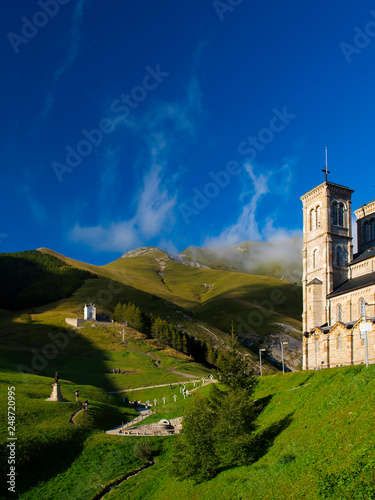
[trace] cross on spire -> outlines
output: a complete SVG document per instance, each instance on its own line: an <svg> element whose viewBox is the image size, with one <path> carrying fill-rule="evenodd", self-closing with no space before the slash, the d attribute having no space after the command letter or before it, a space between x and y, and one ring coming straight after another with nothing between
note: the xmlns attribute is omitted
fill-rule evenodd
<svg viewBox="0 0 375 500"><path fill-rule="evenodd" d="M327 182L327 176L330 172L329 170L328 172L327 166L328 162L327 161L327 147L325 147L325 168L321 171L325 173L325 182Z"/></svg>

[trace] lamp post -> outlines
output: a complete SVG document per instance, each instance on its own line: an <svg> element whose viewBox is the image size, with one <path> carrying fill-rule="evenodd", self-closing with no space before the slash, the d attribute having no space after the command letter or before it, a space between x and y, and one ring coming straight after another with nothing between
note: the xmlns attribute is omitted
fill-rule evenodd
<svg viewBox="0 0 375 500"><path fill-rule="evenodd" d="M288 344L288 342L284 342L280 341L281 349L282 365L283 374L285 373L284 360L283 350L283 346Z"/></svg>
<svg viewBox="0 0 375 500"><path fill-rule="evenodd" d="M318 345L317 343L316 332L314 332L314 346L315 362L315 371L317 371L317 345Z"/></svg>
<svg viewBox="0 0 375 500"><path fill-rule="evenodd" d="M262 378L262 355L261 353L267 349L264 348L260 348L259 351L260 367L260 375Z"/></svg>
<svg viewBox="0 0 375 500"><path fill-rule="evenodd" d="M363 322L360 326L360 330L361 338L363 334L364 335L365 347L365 359L366 367L368 367L368 327L371 323L367 324L366 317L366 306L374 306L375 304L373 303L366 303L365 301L364 306L364 320ZM362 324L363 325L363 326L362 330L361 328Z"/></svg>

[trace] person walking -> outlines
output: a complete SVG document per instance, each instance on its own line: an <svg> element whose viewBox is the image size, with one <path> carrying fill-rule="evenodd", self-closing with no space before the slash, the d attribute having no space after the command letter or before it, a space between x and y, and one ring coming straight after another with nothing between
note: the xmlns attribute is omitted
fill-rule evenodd
<svg viewBox="0 0 375 500"><path fill-rule="evenodd" d="M79 395L79 389L76 389L75 391L76 401L78 401Z"/></svg>

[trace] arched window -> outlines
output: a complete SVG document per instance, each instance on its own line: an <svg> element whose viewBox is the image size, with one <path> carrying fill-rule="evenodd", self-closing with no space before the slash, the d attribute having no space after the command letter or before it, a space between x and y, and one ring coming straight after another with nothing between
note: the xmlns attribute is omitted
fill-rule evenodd
<svg viewBox="0 0 375 500"><path fill-rule="evenodd" d="M316 269L318 266L318 251L316 248L313 252L313 269Z"/></svg>
<svg viewBox="0 0 375 500"><path fill-rule="evenodd" d="M314 209L311 209L310 214L310 230L315 230L316 228L316 213Z"/></svg>
<svg viewBox="0 0 375 500"><path fill-rule="evenodd" d="M316 211L316 215L317 227L320 227L321 225L321 207L319 206L317 206Z"/></svg>
<svg viewBox="0 0 375 500"><path fill-rule="evenodd" d="M337 246L336 253L336 263L338 267L343 267L344 265L343 260L343 250L341 246Z"/></svg>
<svg viewBox="0 0 375 500"><path fill-rule="evenodd" d="M372 241L371 240L371 227L369 222L366 222L365 225L365 234L366 242Z"/></svg>
<svg viewBox="0 0 375 500"><path fill-rule="evenodd" d="M337 224L342 227L344 226L344 205L341 203L340 203L337 208Z"/></svg>
<svg viewBox="0 0 375 500"><path fill-rule="evenodd" d="M366 310L365 299L363 298L362 297L359 301L359 313L360 317L364 317L365 315Z"/></svg>
<svg viewBox="0 0 375 500"><path fill-rule="evenodd" d="M335 200L333 203L332 201L331 212L331 221L333 225L337 225L337 203Z"/></svg>
<svg viewBox="0 0 375 500"><path fill-rule="evenodd" d="M337 350L341 350L342 348L342 337L340 332L337 337Z"/></svg>
<svg viewBox="0 0 375 500"><path fill-rule="evenodd" d="M339 304L337 306L337 321L342 322L342 306L343 305Z"/></svg>

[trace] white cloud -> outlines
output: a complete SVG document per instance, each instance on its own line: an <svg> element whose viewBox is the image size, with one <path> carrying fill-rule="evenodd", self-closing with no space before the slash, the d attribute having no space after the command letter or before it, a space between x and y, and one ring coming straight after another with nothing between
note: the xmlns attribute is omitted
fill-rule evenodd
<svg viewBox="0 0 375 500"><path fill-rule="evenodd" d="M185 98L179 103L156 103L141 116L134 115L124 123L125 127L142 139L146 147L140 147L134 164L146 171L142 184L135 196L135 209L133 217L127 220L113 221L92 226L83 226L77 223L69 235L74 241L90 245L94 250L120 251L124 252L159 236L164 243L164 235L168 233L174 221L173 212L177 202L177 194L175 185L178 173L170 171L169 164L177 138L181 138L181 130L191 136L195 135L195 122L201 111L201 96L198 82L193 78L190 83ZM120 167L118 159L121 149L107 149L104 157L99 198L99 206L102 219L108 220L115 204L117 194L111 190L115 189L117 176L116 172ZM105 200L111 198L110 205L105 205Z"/></svg>
<svg viewBox="0 0 375 500"><path fill-rule="evenodd" d="M267 215L266 224L260 229L257 218L257 209L262 198L268 194L285 197L288 196L292 182L292 169L297 160L296 158L291 158L283 163L281 167L268 171L256 164L245 163L244 168L248 175L245 181L245 188L239 196L240 201L245 200L240 216L234 224L224 229L219 236L205 238L204 247L226 247L234 245L244 241L262 241L260 240L272 241L301 235L300 230L292 231L281 228L274 228L274 220L276 219L277 205L273 202L270 206L273 210ZM246 188L250 180L251 188ZM246 202L250 195L250 201ZM261 169L263 173L256 173L260 171Z"/></svg>
<svg viewBox="0 0 375 500"><path fill-rule="evenodd" d="M113 223L108 226L99 225L90 227L83 227L79 224L76 224L70 234L71 239L76 242L88 244L93 250L100 251L117 251L121 252L139 245L139 241L134 221L124 221L117 223Z"/></svg>
<svg viewBox="0 0 375 500"><path fill-rule="evenodd" d="M204 245L208 247L222 247L234 245L242 241L257 241L261 239L261 235L259 231L256 219L256 212L259 201L263 195L269 192L268 184L269 176L263 174L255 175L254 168L250 163L245 163L244 167L253 185L252 195L250 201L243 206L242 211L236 223L226 229L217 237L207 238ZM249 194L245 192L241 196L245 197Z"/></svg>
<svg viewBox="0 0 375 500"><path fill-rule="evenodd" d="M140 245L143 241L161 234L168 225L168 221L171 220L173 209L176 203L176 196L169 194L168 189L162 187L162 182L163 166L154 161L144 178L142 188L139 193L137 203L136 214L132 219L118 222L113 222L107 225L103 224L89 227L78 224L74 227L70 234L73 241L87 244L95 250L118 251L124 252L135 247Z"/></svg>
<svg viewBox="0 0 375 500"><path fill-rule="evenodd" d="M161 187L161 179L163 166L154 162L150 170L144 179L144 186L139 198L136 220L141 234L147 238L152 237L160 233L163 227L166 223L167 219L176 203L176 195L170 195L167 189Z"/></svg>

